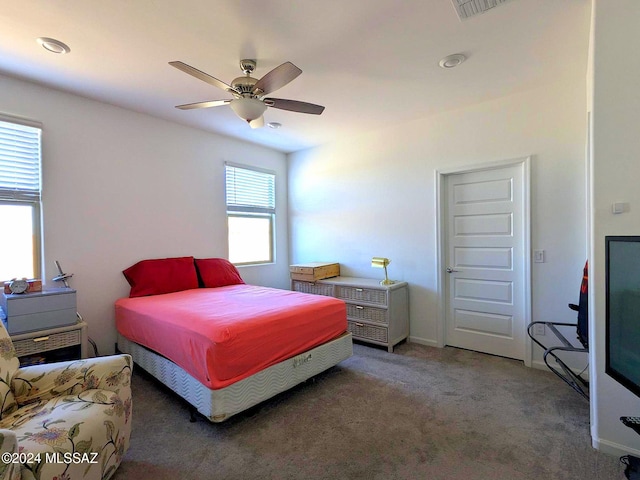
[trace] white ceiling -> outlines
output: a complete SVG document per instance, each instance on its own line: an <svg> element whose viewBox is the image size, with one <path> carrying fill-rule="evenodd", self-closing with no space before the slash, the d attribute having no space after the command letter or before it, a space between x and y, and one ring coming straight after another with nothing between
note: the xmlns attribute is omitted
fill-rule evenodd
<svg viewBox="0 0 640 480"><path fill-rule="evenodd" d="M360 131L376 129L544 85L557 79L573 81L586 73L591 0L511 0L483 14L461 21L449 0L0 0L0 72L122 107L289 152L332 141ZM168 61L180 60L228 83L242 74L237 63L242 58L257 59L256 79L287 60L304 70L297 79L269 96L319 103L327 108L320 117L268 108L264 120L283 123L282 129L253 129L236 117L228 106L186 111L175 109L175 105L217 99L232 99L230 95L169 66ZM40 36L56 38L71 47L68 55L50 54L35 42ZM437 65L442 56L463 52L469 59L455 69L443 70ZM0 112L2 108L2 92L0 87Z"/></svg>

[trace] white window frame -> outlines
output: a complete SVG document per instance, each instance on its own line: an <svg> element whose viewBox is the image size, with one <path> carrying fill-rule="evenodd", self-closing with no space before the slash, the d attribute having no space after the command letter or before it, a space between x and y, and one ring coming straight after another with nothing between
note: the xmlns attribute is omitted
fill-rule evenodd
<svg viewBox="0 0 640 480"><path fill-rule="evenodd" d="M41 278L42 268L41 203L42 133L42 124L31 120L0 114L0 205L24 205L32 208L33 263L33 278ZM3 225L3 230L10 232L11 226Z"/></svg>
<svg viewBox="0 0 640 480"><path fill-rule="evenodd" d="M231 256L231 238L230 230L228 230L228 239L229 259L237 266L270 264L275 262L275 217L276 213L275 196L275 184L276 176L275 172L251 166L229 163L225 163L225 194L227 213L227 225L229 229L229 218L261 218L269 220L269 259L256 259L243 262L234 262Z"/></svg>

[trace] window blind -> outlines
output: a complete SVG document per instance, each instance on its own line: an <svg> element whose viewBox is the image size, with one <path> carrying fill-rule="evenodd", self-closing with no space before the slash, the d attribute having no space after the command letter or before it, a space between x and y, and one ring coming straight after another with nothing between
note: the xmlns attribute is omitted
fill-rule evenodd
<svg viewBox="0 0 640 480"><path fill-rule="evenodd" d="M272 173L235 166L227 164L225 166L226 188L226 202L228 211L262 213L275 214L275 175Z"/></svg>
<svg viewBox="0 0 640 480"><path fill-rule="evenodd" d="M13 123L0 120L0 200L24 201L35 202L40 201L41 181L40 177L41 153L41 129L30 126Z"/></svg>

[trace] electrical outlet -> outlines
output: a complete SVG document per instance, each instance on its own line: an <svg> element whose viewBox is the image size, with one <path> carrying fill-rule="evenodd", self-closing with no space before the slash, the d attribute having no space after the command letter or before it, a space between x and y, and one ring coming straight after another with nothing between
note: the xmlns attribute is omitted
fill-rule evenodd
<svg viewBox="0 0 640 480"><path fill-rule="evenodd" d="M541 323L539 324L534 325L534 334L537 336L545 336L546 333L544 324Z"/></svg>

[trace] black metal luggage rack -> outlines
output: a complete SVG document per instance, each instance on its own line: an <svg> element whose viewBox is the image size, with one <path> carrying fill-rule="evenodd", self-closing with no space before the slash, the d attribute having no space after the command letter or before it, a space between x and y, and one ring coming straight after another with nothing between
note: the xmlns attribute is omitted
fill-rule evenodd
<svg viewBox="0 0 640 480"><path fill-rule="evenodd" d="M578 312L576 323L571 323L536 321L529 324L526 331L531 339L544 350L544 361L548 368L584 398L589 402L589 381L581 375L585 374L586 368L579 373L575 373L555 352L573 352L588 353L588 344L589 340L588 329L588 260L584 266L579 298L579 305L569 304L571 310ZM540 324L545 326L558 338L562 345L549 347L545 346L531 333L535 326ZM582 347L574 346L562 333L557 327L576 327L577 339ZM554 365L550 363L549 356L554 360Z"/></svg>
<svg viewBox="0 0 640 480"><path fill-rule="evenodd" d="M625 471L625 478L632 480L640 480L640 458L630 455L625 455L620 457L620 461L626 466ZM640 435L640 417L623 416L619 419L624 425L634 430L638 434Z"/></svg>
<svg viewBox="0 0 640 480"><path fill-rule="evenodd" d="M555 352L575 352L588 353L588 347L584 345L581 347L574 346L561 332L558 327L578 327L578 323L549 322L536 321L529 324L527 328L527 333L532 340L544 350L543 359L548 368L578 393L589 402L589 383L587 379L582 377L584 370L579 373L575 373ZM533 328L538 324L542 324L556 335L562 344L559 346L547 347L540 342L532 333ZM578 306L574 304L569 304L570 309L578 311ZM555 365L550 362L550 357L555 361ZM579 341L581 336L578 336Z"/></svg>

